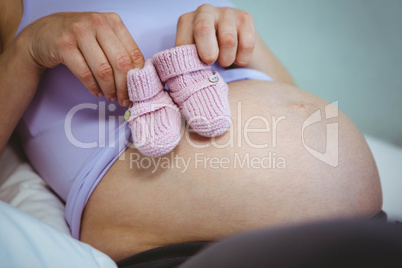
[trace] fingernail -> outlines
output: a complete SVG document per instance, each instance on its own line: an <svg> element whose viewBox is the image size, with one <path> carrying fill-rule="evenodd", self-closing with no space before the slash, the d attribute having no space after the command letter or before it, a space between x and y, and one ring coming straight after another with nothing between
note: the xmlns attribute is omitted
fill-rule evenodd
<svg viewBox="0 0 402 268"><path fill-rule="evenodd" d="M105 95L101 92L99 92L98 94L97 92L97 97L103 97Z"/></svg>
<svg viewBox="0 0 402 268"><path fill-rule="evenodd" d="M130 105L130 101L128 99L124 99L122 103L124 107L128 107Z"/></svg>
<svg viewBox="0 0 402 268"><path fill-rule="evenodd" d="M111 98L110 97L110 101L115 102L113 101L117 101L117 98L115 97Z"/></svg>

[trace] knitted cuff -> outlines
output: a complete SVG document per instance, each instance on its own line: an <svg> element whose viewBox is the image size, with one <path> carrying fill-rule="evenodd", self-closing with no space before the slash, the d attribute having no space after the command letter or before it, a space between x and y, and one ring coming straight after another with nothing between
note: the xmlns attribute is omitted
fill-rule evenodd
<svg viewBox="0 0 402 268"><path fill-rule="evenodd" d="M163 89L163 86L156 71L151 59L147 59L144 66L142 69L137 68L130 70L127 75L128 91L129 97L131 101L140 101L148 99L154 96Z"/></svg>
<svg viewBox="0 0 402 268"><path fill-rule="evenodd" d="M210 68L210 65L206 64L199 58L197 50L195 45L185 45L163 51L156 54L153 58L154 63L159 75L161 80L164 82L171 78L182 74L205 69Z"/></svg>
<svg viewBox="0 0 402 268"><path fill-rule="evenodd" d="M214 87L209 90L214 90L219 89L223 90L228 87L221 76L216 72L212 73L204 71L198 72L193 72L186 76L183 80L186 81L184 85L179 82L181 81L175 81L169 84L170 95L177 104L181 107L186 100L192 95L198 91L202 90L208 87Z"/></svg>

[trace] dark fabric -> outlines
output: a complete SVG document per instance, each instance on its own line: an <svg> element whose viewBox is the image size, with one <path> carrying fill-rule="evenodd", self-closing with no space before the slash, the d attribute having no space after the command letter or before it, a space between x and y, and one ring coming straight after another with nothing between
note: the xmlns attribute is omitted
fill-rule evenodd
<svg viewBox="0 0 402 268"><path fill-rule="evenodd" d="M185 261L190 257L194 255L206 246L213 242L188 242L186 243L174 244L153 249L145 251L127 258L117 263L118 267L131 268L167 268L176 267Z"/></svg>
<svg viewBox="0 0 402 268"><path fill-rule="evenodd" d="M268 229L239 234L217 242L189 259L179 267L184 268L220 268L224 267L237 268L260 268L275 267L298 268L337 268L384 267L391 268L402 267L402 226L398 224L387 223L379 221L348 220L350 221L323 222L283 228Z"/></svg>
<svg viewBox="0 0 402 268"><path fill-rule="evenodd" d="M387 220L387 214L383 211L381 210L380 212L373 217L371 218L374 220L376 220L386 222Z"/></svg>
<svg viewBox="0 0 402 268"><path fill-rule="evenodd" d="M117 263L118 267L131 268L166 268L177 267L188 260L191 262L191 258L198 252L210 245L218 244L221 242L212 242L207 241L203 242L191 242L169 245L145 251L127 258ZM384 222L387 220L387 216L385 212L382 211L372 218L376 222ZM230 256L226 256L224 254L219 258L231 258ZM216 253L219 257L221 254L219 250ZM272 230L267 228L266 232L270 232ZM198 268L203 266L194 266ZM197 260L199 254L197 254ZM186 267L192 267L187 265Z"/></svg>

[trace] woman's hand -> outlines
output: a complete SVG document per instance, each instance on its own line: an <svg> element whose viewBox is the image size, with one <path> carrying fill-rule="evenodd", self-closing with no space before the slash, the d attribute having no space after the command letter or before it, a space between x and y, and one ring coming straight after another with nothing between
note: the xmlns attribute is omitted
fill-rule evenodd
<svg viewBox="0 0 402 268"><path fill-rule="evenodd" d="M176 46L196 43L200 58L205 62L211 64L217 60L219 64L225 67L235 64L242 66L249 64L252 58L255 45L256 33L253 19L251 15L244 11L226 7L218 8L205 3L199 7L194 11L183 15L179 18L177 27Z"/></svg>
<svg viewBox="0 0 402 268"><path fill-rule="evenodd" d="M94 96L104 96L111 101L119 101L120 105L126 107L130 105L128 94L126 76L128 71L133 68L142 68L144 64L144 59L140 50L119 16L114 13L57 13L41 18L25 28L21 34L26 34L26 45L34 63L41 68L50 68L60 64L66 65Z"/></svg>

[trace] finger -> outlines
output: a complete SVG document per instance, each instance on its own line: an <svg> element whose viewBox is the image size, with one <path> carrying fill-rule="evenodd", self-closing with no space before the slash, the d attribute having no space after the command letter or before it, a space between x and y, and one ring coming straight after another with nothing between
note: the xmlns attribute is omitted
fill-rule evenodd
<svg viewBox="0 0 402 268"><path fill-rule="evenodd" d="M63 62L66 66L83 84L94 96L101 97L104 95L101 90L101 89L95 79L92 72L84 58L79 49L75 48L75 49L70 50L62 56Z"/></svg>
<svg viewBox="0 0 402 268"><path fill-rule="evenodd" d="M218 61L221 66L226 67L232 65L236 58L237 48L238 43L237 38L237 27L236 18L234 10L227 8L221 8L221 16L218 25L218 32L219 54Z"/></svg>
<svg viewBox="0 0 402 268"><path fill-rule="evenodd" d="M106 26L100 27L99 26L97 34L97 39L100 45L112 67L114 76L114 80L116 88L117 97L121 106L126 107L129 105L129 99L127 87L127 74L129 70L134 68L134 66L130 56L121 42L117 37L110 27L110 25Z"/></svg>
<svg viewBox="0 0 402 268"><path fill-rule="evenodd" d="M119 15L115 13L108 13L112 23L111 25L114 32L117 37L123 45L131 59L133 64L133 68L144 68L145 60L143 55L137 44L124 24Z"/></svg>
<svg viewBox="0 0 402 268"><path fill-rule="evenodd" d="M177 25L176 37L175 46L179 46L193 44L195 43L193 31L194 31L194 22L195 14L194 12L190 12L183 15L179 17Z"/></svg>
<svg viewBox="0 0 402 268"><path fill-rule="evenodd" d="M238 46L235 63L241 66L245 66L251 61L254 50L255 45L256 33L255 28L254 21L252 17L249 13L243 11L239 11L238 18Z"/></svg>
<svg viewBox="0 0 402 268"><path fill-rule="evenodd" d="M96 40L94 35L88 34L78 39L78 46L82 53L97 82L101 89L104 94L109 101L117 101L114 79L113 70L110 64L103 51Z"/></svg>
<svg viewBox="0 0 402 268"><path fill-rule="evenodd" d="M194 23L194 36L195 42L197 46L199 56L205 63L212 64L217 60L219 51L218 44L216 36L215 23L215 18L214 14L207 12L199 12L196 16Z"/></svg>

